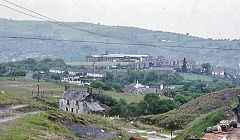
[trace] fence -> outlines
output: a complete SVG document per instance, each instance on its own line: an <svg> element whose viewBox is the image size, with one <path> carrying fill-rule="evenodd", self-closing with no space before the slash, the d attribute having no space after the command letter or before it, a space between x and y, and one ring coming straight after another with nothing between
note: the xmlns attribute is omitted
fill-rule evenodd
<svg viewBox="0 0 240 140"><path fill-rule="evenodd" d="M18 91L18 92L17 96L18 95L21 97L32 97L40 95L41 96L48 96L57 97L61 97L61 96L63 92L64 91L54 90L41 90L40 89L39 94L37 90L32 90L34 91Z"/></svg>

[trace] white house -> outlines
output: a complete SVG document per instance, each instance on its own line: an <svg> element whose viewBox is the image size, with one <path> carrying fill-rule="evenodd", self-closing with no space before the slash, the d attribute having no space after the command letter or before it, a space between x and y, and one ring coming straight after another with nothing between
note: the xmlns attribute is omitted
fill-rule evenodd
<svg viewBox="0 0 240 140"><path fill-rule="evenodd" d="M64 71L64 69L59 67L52 67L54 68L50 68L49 71L51 73L55 73L62 74Z"/></svg>
<svg viewBox="0 0 240 140"><path fill-rule="evenodd" d="M224 73L224 68L220 67L214 67L212 71L212 75L217 76L224 76L225 72Z"/></svg>

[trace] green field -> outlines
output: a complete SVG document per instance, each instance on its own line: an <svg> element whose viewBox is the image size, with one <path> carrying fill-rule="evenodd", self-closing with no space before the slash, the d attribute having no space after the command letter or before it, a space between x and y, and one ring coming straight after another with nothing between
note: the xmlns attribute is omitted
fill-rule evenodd
<svg viewBox="0 0 240 140"><path fill-rule="evenodd" d="M189 81L199 81L197 80L206 81L212 81L213 79L213 78L209 76L201 75L190 73L180 73L184 78L184 80Z"/></svg>
<svg viewBox="0 0 240 140"><path fill-rule="evenodd" d="M128 103L135 102L139 102L143 100L144 94L138 94L124 93L118 93L111 91L105 91L102 93L110 96L116 99L123 99Z"/></svg>
<svg viewBox="0 0 240 140"><path fill-rule="evenodd" d="M129 63L127 62L95 62L94 66L95 64L95 67L108 66L115 66L119 64L122 65L126 65ZM93 67L93 64L94 62L67 62L68 65L79 66L83 66L87 68L89 68Z"/></svg>

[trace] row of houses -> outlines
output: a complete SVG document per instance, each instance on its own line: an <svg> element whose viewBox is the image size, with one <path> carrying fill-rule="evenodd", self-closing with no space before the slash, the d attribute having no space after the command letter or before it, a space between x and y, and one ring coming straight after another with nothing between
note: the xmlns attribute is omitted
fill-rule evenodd
<svg viewBox="0 0 240 140"><path fill-rule="evenodd" d="M105 74L106 76L106 72L102 71L98 71L89 69L77 69L67 68L53 67L54 68L50 68L49 72L52 73L56 73L61 74L65 72L66 72L71 75L76 75L78 73L82 73L85 77L100 78L104 77Z"/></svg>
<svg viewBox="0 0 240 140"><path fill-rule="evenodd" d="M170 73L173 73L177 70L181 71L180 70L182 69L183 61L184 60L176 59L170 59L172 60L167 59L163 56L159 56L155 59L150 59L145 61L139 62L129 63L128 68L144 70L145 71L157 70L158 71ZM194 60L189 59L188 61L187 59L187 66L188 70L200 69L201 68L201 64L196 63Z"/></svg>
<svg viewBox="0 0 240 140"><path fill-rule="evenodd" d="M228 73L229 74L236 75L240 75L240 69L234 68L224 67L216 66L212 68L212 75L215 76L223 77Z"/></svg>
<svg viewBox="0 0 240 140"><path fill-rule="evenodd" d="M61 82L63 82L67 83L81 86L85 86L85 87L90 85L92 80L93 80L93 79L81 76L73 76L75 77L71 77L63 78L62 77Z"/></svg>

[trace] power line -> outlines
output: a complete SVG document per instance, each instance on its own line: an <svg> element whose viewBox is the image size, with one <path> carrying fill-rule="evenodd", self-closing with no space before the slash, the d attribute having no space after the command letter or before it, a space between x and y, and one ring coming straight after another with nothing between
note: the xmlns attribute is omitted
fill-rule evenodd
<svg viewBox="0 0 240 140"><path fill-rule="evenodd" d="M54 24L55 24L69 28L85 32L91 34L92 34L103 37L107 37L115 39L117 39L109 35L98 33L83 29L73 26L67 24L63 22L60 22L54 19L39 13L34 11L21 6L13 3L9 1L5 0L2 1L4 1L15 6L25 10L33 13L42 17L44 17L44 18L36 17L37 16L33 16L24 12L22 12L20 11L5 5L1 4L1 6L3 6L7 8L11 9L17 12L19 12L26 15L39 19L50 22ZM126 40L130 41L128 39L124 38L116 38L119 40ZM46 20L47 19L49 19L47 20Z"/></svg>
<svg viewBox="0 0 240 140"><path fill-rule="evenodd" d="M46 38L30 37L11 36L0 36L0 38L11 39L20 39L35 40L52 41L65 41L72 42L89 43L105 44L122 45L131 45L135 46L133 45L140 46L149 46L145 44L139 44L141 43L136 44L132 43L114 43L106 42L90 41L73 40L54 39ZM170 51L174 51L180 53L178 52L192 54L192 55L195 54L200 56L213 57L217 57L231 59L240 59L240 58L236 57L224 56L214 55L210 55L204 54L206 55L200 54L198 54L193 52L189 52L182 50L176 50L169 48L163 48L161 49L166 49ZM148 45L153 47L158 47L158 48L160 47L156 45ZM186 48L185 46L184 48Z"/></svg>
<svg viewBox="0 0 240 140"><path fill-rule="evenodd" d="M157 45L149 44L133 43L129 43L113 42L108 42L94 41L78 40L61 39L44 38L34 37L29 37L13 36L1 36L0 34L0 38L13 39L21 39L36 40L53 41L64 41L71 42L88 43L103 44L120 45L124 45L141 46L145 46L160 47ZM220 50L240 50L240 47L239 49L235 48L237 49L228 49L216 48L212 48L196 47L192 47L176 46L164 46L166 47L173 48L177 47L175 48L182 48L197 49L195 48L199 49L203 49Z"/></svg>
<svg viewBox="0 0 240 140"><path fill-rule="evenodd" d="M21 6L13 3L7 0L2 0L10 4L25 10L31 12L45 18L42 18L25 13L5 5L1 4L0 5L15 11L32 17L46 21L62 26L78 30L92 34L100 36L109 37L114 39L118 39L122 40L122 39L133 42L131 40L124 38L115 38L115 37L104 34L94 32L86 30L72 26L69 25L62 22L60 22L54 19L39 13L34 11ZM137 45L142 45L156 47L161 47L159 46L158 46L146 43L133 43L135 44L129 43L106 43L106 42L102 44L114 44ZM228 48L230 49L218 48L213 48L197 47L186 47L184 48L189 48L196 49L194 48L203 49L210 49L227 50L240 50L240 49ZM185 46L174 46L170 45L172 46L168 46L166 47L182 48ZM95 41L87 41L85 42L90 42L95 43L93 42ZM50 20L43 19L46 18ZM95 42L96 43L101 43L99 42ZM48 21L51 20L53 21ZM77 42L79 42L78 40Z"/></svg>
<svg viewBox="0 0 240 140"><path fill-rule="evenodd" d="M3 38L11 38L32 39L47 40L62 41L81 42L98 43L105 44L109 44L128 45L136 45L141 46L139 45L146 46L150 46L159 48L164 49L170 51L186 53L191 54L194 52L188 52L181 50L176 50L171 48L179 48L202 49L207 49L226 50L240 50L240 49L228 48L230 49L218 48L213 48L197 47L193 47L175 46L170 46L162 47L158 45L151 44L143 42L139 43L112 43L106 42L88 41L69 40L50 39L43 38L25 37L12 37L0 36ZM15 4L6 0L3 0L13 5L23 9L29 11L46 18L50 19L50 20L46 20L46 19L29 14L18 10L13 8L6 5L0 4L0 6L2 6L10 9L25 15L46 21L51 22L51 23L66 27L82 31L100 36L108 37L110 38L122 40L123 39L132 42L134 41L124 38L120 38L119 36L118 38L111 36L103 34L97 33L79 28L71 26L67 24L60 22L48 17L33 11L23 7ZM240 59L240 58L236 58L223 56L216 56L219 57L235 59ZM203 55L197 54L197 55L210 57L214 57L214 55ZM53 21L49 21L51 20L55 20ZM169 48L166 48L167 47Z"/></svg>

